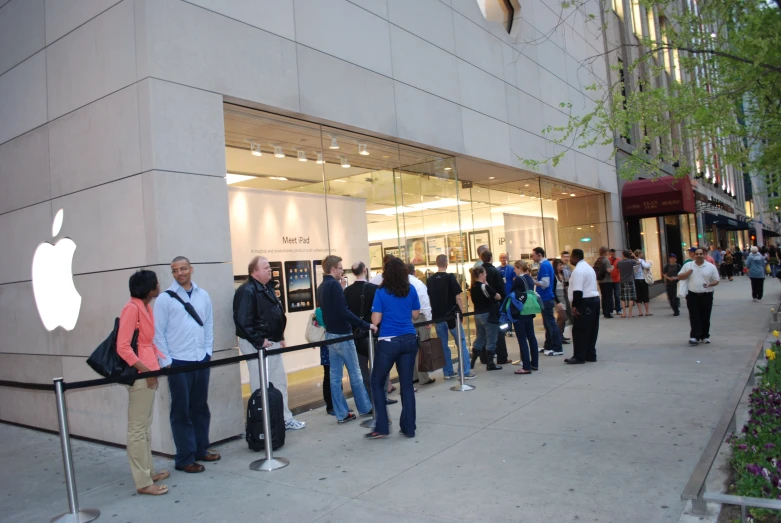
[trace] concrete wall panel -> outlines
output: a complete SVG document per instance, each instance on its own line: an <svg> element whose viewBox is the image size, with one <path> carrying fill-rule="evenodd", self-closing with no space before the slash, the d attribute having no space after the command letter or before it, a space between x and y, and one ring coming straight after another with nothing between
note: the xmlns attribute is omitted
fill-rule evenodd
<svg viewBox="0 0 781 523"><path fill-rule="evenodd" d="M47 122L46 81L46 57L44 52L40 52L4 74L0 78L0 144L1 144L43 124Z"/></svg>
<svg viewBox="0 0 781 523"><path fill-rule="evenodd" d="M51 197L49 166L48 128L44 126L14 139L0 146L0 198L0 214L45 201Z"/></svg>
<svg viewBox="0 0 781 523"><path fill-rule="evenodd" d="M471 65L463 60L459 60L458 65L460 100L462 106L469 108L507 123L508 115L505 88L505 83L500 79L493 76L478 68Z"/></svg>
<svg viewBox="0 0 781 523"><path fill-rule="evenodd" d="M49 118L53 119L130 85L136 80L135 36L133 0L124 0L56 42L47 48L46 65Z"/></svg>
<svg viewBox="0 0 781 523"><path fill-rule="evenodd" d="M41 50L45 46L44 0L12 0L0 10L0 75L14 66L22 62Z"/></svg>
<svg viewBox="0 0 781 523"><path fill-rule="evenodd" d="M48 126L51 162L51 185L53 198L139 173L141 169L141 155L139 135L139 105L136 85L132 85L51 122Z"/></svg>
<svg viewBox="0 0 781 523"><path fill-rule="evenodd" d="M464 138L464 148L466 155L508 165L512 163L512 156L510 152L509 131L509 125L505 123L466 108L462 108L462 118Z"/></svg>
<svg viewBox="0 0 781 523"><path fill-rule="evenodd" d="M121 0L45 0L46 20L46 44L48 45L103 12L117 4Z"/></svg>
<svg viewBox="0 0 781 523"><path fill-rule="evenodd" d="M0 216L0 245L6 246L0 252L0 284L30 280L33 254L40 243L52 240L51 231L53 215L50 202L45 202L23 208ZM67 235L67 222L60 235Z"/></svg>
<svg viewBox="0 0 781 523"><path fill-rule="evenodd" d="M456 50L454 33L453 10L439 0L395 0L388 3L390 18L392 23L437 46L455 55Z"/></svg>
<svg viewBox="0 0 781 523"><path fill-rule="evenodd" d="M396 81L394 88L398 131L398 137L420 143L425 143L454 152L464 153L464 142L461 117L461 108L454 103Z"/></svg>
<svg viewBox="0 0 781 523"><path fill-rule="evenodd" d="M290 40L295 40L295 23L294 4L293 0L184 0L190 3L269 32Z"/></svg>
<svg viewBox="0 0 781 523"><path fill-rule="evenodd" d="M391 26L391 35L394 78L422 90L454 102L458 103L459 98L457 58L443 50L399 28Z"/></svg>

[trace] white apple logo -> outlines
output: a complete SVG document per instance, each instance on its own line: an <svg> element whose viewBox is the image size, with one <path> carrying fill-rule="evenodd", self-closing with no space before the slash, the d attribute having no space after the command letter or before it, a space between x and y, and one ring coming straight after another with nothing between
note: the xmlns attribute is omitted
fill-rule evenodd
<svg viewBox="0 0 781 523"><path fill-rule="evenodd" d="M69 331L75 327L80 312L81 297L74 286L72 271L72 260L77 245L69 238L64 238L52 245L48 242L40 244L34 254L32 266L32 279L34 295L39 314L46 329L51 331L60 326ZM60 231L63 220L63 212L61 208L54 217L52 228L52 238L56 237Z"/></svg>

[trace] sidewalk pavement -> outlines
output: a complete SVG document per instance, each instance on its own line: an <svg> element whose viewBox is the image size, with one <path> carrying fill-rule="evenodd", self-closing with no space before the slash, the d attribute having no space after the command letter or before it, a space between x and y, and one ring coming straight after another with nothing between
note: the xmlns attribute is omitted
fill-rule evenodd
<svg viewBox="0 0 781 523"><path fill-rule="evenodd" d="M288 431L285 446L276 453L292 461L287 468L269 473L249 471L248 464L262 454L250 452L242 439L218 447L222 461L206 464L206 473L191 475L174 471L172 460L156 458L158 470L166 468L173 474L165 483L172 489L165 497L142 497L135 493L124 450L81 441L72 442L81 506L101 509L101 521L136 522L354 522L541 521L564 522L677 522L685 505L679 496L718 420L739 372L757 341L766 337L768 314L781 287L778 281L767 279L763 303L751 302L748 278L736 278L734 282L723 281L716 290L711 345L688 346L688 319L685 304L680 317L673 317L663 296L652 301L654 317L601 320L597 364L566 366L562 357L541 357L540 371L530 376L513 376L514 367L488 373L478 364L474 392L451 392L449 380L420 388L417 397L417 436L411 440L395 434L384 440L365 440L359 423L339 425L321 409L297 416L308 424L304 431ZM40 522L68 510L57 436L1 424L3 476L0 480L3 521ZM399 405L389 407L395 432L398 428ZM509 353L517 359L517 340L508 337Z"/></svg>

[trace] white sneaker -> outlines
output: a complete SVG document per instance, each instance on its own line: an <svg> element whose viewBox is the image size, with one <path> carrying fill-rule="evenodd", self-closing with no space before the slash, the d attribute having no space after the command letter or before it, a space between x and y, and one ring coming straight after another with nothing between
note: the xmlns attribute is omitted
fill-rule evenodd
<svg viewBox="0 0 781 523"><path fill-rule="evenodd" d="M695 338L690 338L689 340L689 344L692 345L696 345L700 342Z"/></svg>
<svg viewBox="0 0 781 523"><path fill-rule="evenodd" d="M288 430L300 430L305 428L306 424L307 423L303 422L297 420L293 418L290 419L285 422L285 429Z"/></svg>
<svg viewBox="0 0 781 523"><path fill-rule="evenodd" d="M706 338L702 340L702 343L706 344L710 344L711 343L710 338Z"/></svg>
<svg viewBox="0 0 781 523"><path fill-rule="evenodd" d="M541 353L545 352L545 349L542 347L541 346L538 350L539 353Z"/></svg>
<svg viewBox="0 0 781 523"><path fill-rule="evenodd" d="M547 356L552 355L550 354L554 351L550 350L542 350L543 354Z"/></svg>
<svg viewBox="0 0 781 523"><path fill-rule="evenodd" d="M546 354L548 356L561 356L564 354L563 351L557 351L549 350L551 351L547 351Z"/></svg>

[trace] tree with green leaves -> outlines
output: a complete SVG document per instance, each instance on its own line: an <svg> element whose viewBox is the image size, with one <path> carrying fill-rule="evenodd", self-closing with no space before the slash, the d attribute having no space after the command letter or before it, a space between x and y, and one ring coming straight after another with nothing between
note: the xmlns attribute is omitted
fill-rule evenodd
<svg viewBox="0 0 781 523"><path fill-rule="evenodd" d="M629 180L641 174L658 176L670 172L680 176L695 176L718 184L729 166L734 166L737 180L742 183L739 173L764 176L769 193L777 193L781 171L781 0L623 0L614 0L612 5L601 3L601 17L585 15L595 30L604 32L606 45L605 52L587 59L586 66L607 58L611 73L607 82L599 81L585 88L595 104L584 114L575 114L570 103L562 103L561 107L570 114L566 125L543 129L544 136L561 147L558 153L548 158L521 158L527 167L535 169L548 162L556 165L569 149L631 142L631 147L617 147L631 152L621 156L618 167L621 176ZM561 20L566 19L568 9L585 11L586 3L600 0L570 0L561 4ZM634 38L616 38L618 32L610 28L616 22L628 24Z"/></svg>

